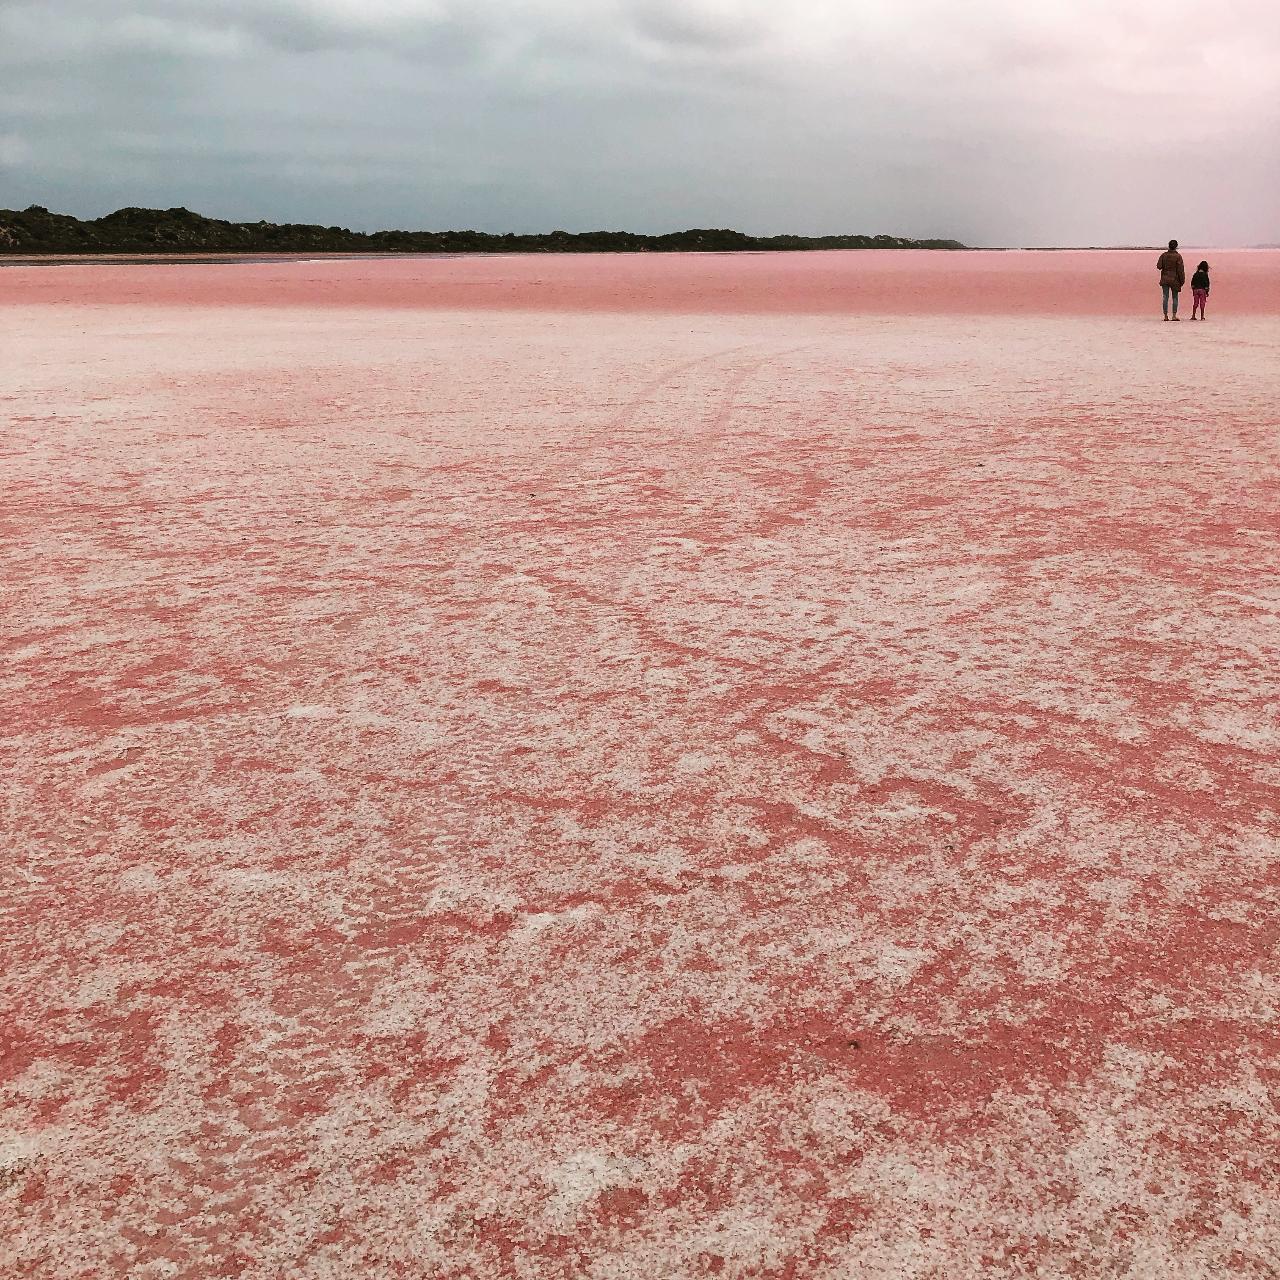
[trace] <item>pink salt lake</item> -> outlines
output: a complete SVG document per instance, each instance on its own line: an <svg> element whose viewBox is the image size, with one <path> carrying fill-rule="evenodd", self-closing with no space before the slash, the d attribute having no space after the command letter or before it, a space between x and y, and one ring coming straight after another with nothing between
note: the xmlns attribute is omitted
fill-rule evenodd
<svg viewBox="0 0 1280 1280"><path fill-rule="evenodd" d="M1208 323L1161 324L1153 253L546 257L7 267L0 272L2 530L0 931L0 1272L41 1277L820 1277L1273 1277L1280 1268L1279 722L1280 253L1194 252L1215 264Z"/></svg>

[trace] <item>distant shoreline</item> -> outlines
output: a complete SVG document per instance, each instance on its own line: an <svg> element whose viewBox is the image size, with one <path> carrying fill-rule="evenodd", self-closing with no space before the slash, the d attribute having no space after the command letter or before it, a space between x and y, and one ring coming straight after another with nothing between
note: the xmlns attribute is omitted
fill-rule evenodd
<svg viewBox="0 0 1280 1280"><path fill-rule="evenodd" d="M554 232L529 234L458 231L356 231L336 226L235 222L209 218L182 207L167 209L123 208L97 219L83 220L35 205L19 211L0 208L0 265L21 262L35 265L70 261L119 262L277 261L307 259L359 259L554 254L778 253L847 250L921 250L955 252L1161 252L1165 245L1106 245L970 246L957 240L857 234L818 236L789 235L754 236L731 229L699 228L656 235L620 231ZM1279 247L1264 243L1241 248L1265 250Z"/></svg>
<svg viewBox="0 0 1280 1280"><path fill-rule="evenodd" d="M697 228L658 235L620 231L554 232L537 234L491 233L471 230L359 232L337 226L234 222L209 218L182 207L164 210L127 208L87 221L33 205L23 210L0 209L0 256L43 257L53 255L141 256L183 254L300 255L369 254L588 253L767 252L833 249L903 249L958 250L967 247L952 239L915 239L887 235L753 236L726 228Z"/></svg>
<svg viewBox="0 0 1280 1280"><path fill-rule="evenodd" d="M353 262L478 259L504 256L502 251L442 252L407 251L325 252L252 252L222 251L106 253L88 251L26 254L0 251L0 269L8 267L213 265L290 264L312 262ZM949 251L964 256L985 253L1137 253L1160 252L1163 246L1039 246L1035 247L969 246ZM507 251L510 256L578 257L583 256L643 256L641 252L610 250L582 251ZM711 256L731 253L735 256L775 256L784 250L683 250L684 256ZM1232 252L1276 252L1278 247L1261 245L1228 250ZM872 252L876 250L812 249L789 252ZM669 258L671 252L651 255ZM1206 252L1225 248L1214 245Z"/></svg>
<svg viewBox="0 0 1280 1280"><path fill-rule="evenodd" d="M22 266L104 265L109 266L160 265L220 265L322 262L335 261L369 261L427 259L450 259L493 256L488 254L407 252L401 253L373 252L311 252L243 253L229 250L222 252L95 253L90 251L23 255L10 252L0 252L0 268Z"/></svg>

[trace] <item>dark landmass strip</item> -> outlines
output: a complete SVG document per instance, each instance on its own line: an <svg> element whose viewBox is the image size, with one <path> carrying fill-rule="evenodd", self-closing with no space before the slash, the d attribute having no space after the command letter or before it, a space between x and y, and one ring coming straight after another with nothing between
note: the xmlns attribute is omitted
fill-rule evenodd
<svg viewBox="0 0 1280 1280"><path fill-rule="evenodd" d="M955 240L855 235L811 237L783 235L756 238L733 230L697 229L654 236L625 232L554 232L536 235L496 234L472 231L358 233L344 228L302 224L239 223L207 218L182 207L166 210L126 208L93 220L82 220L33 206L21 211L0 209L0 253L31 255L47 254L230 253L349 253L620 252L745 251L896 248L957 250L966 247Z"/></svg>

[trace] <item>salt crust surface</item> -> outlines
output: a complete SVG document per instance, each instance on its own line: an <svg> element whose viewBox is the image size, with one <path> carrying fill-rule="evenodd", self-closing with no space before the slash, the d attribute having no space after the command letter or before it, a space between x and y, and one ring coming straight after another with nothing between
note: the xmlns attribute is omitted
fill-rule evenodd
<svg viewBox="0 0 1280 1280"><path fill-rule="evenodd" d="M280 306L23 301L16 285L3 326L2 550L0 858L0 1272L42 1277L884 1277L1258 1278L1279 1275L1280 892L1278 318L1218 308L1207 325L1162 325L1146 312L1085 318L1016 308L977 317L668 312Z"/></svg>

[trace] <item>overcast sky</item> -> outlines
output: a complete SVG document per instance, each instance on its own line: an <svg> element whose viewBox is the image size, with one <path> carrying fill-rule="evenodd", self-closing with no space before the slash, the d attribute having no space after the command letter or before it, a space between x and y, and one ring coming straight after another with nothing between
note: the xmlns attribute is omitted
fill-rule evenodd
<svg viewBox="0 0 1280 1280"><path fill-rule="evenodd" d="M1280 242L1280 4L1272 0L762 0L0 0L0 206L38 204L88 217L125 205L188 206L217 217L422 229L473 227L492 231L613 228L655 232L694 226L729 226L752 232L943 234L982 244L1158 242L1174 234L1193 245Z"/></svg>

